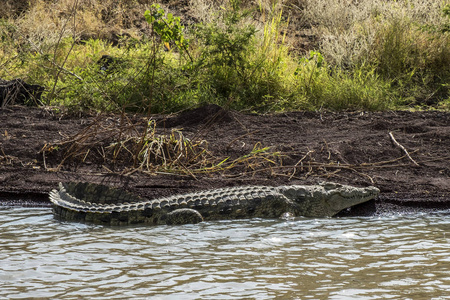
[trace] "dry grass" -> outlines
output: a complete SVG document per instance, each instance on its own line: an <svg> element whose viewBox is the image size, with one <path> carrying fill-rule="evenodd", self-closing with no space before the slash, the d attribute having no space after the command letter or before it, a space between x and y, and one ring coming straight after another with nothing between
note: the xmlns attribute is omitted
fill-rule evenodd
<svg viewBox="0 0 450 300"><path fill-rule="evenodd" d="M215 156L208 151L208 143L204 140L195 141L185 137L181 130L173 129L167 133L156 128L156 122L150 119L146 124L141 121L132 121L125 114L120 117L106 117L101 115L87 127L73 135L65 137L62 141L44 145L41 151L45 168L49 170L59 170L72 167L76 168L84 164L95 164L104 171L126 175L130 175L136 172L147 174L164 173L173 173L194 176L200 173L226 172L232 169L239 168L244 172L256 172L271 166L279 165L279 153L271 151L270 147L262 147L258 142L254 147L251 152L243 156L235 158ZM50 161L59 162L57 166L50 165Z"/></svg>
<svg viewBox="0 0 450 300"><path fill-rule="evenodd" d="M373 0L248 0L242 2L244 7L251 8L257 7L259 14L254 18L248 18L244 21L255 25L262 36L265 25L282 12L286 23L291 15L297 24L293 24L297 28L311 26L321 41L322 51L328 60L339 65L345 62L350 62L358 59L367 53L369 47L374 42L377 23L381 24L393 19L408 19L420 24L438 25L446 21L441 12L443 1L418 0L401 0L397 1ZM155 1L151 0L70 0L48 1L43 0L19 1L6 0L5 5L0 8L0 15L9 20L15 26L22 37L27 37L36 45L53 44L63 36L90 37L112 39L119 34L129 34L136 37L141 35L141 31L146 25L142 14ZM204 0L190 0L186 8L190 17L204 23L217 22L217 13L225 5L222 1ZM164 1L163 8L167 11L176 11L182 8L178 1ZM77 8L75 26L67 26L67 19L71 17L75 1Z"/></svg>
<svg viewBox="0 0 450 300"><path fill-rule="evenodd" d="M321 41L321 51L329 62L341 66L347 66L359 62L369 54L377 40L377 33L393 20L403 20L418 25L425 24L433 26L439 26L447 21L442 12L443 2L426 0L400 0L396 1L376 0L362 0L358 1L346 0L300 0L304 7L302 12L305 22L311 24Z"/></svg>
<svg viewBox="0 0 450 300"><path fill-rule="evenodd" d="M146 24L142 14L152 1L143 0L139 1L123 0L116 1L114 0L61 0L57 1L31 0L27 6L28 1L8 2L10 7L10 11L2 13L3 17L16 27L21 36L26 37L37 46L42 46L42 43L53 45L61 38L75 35L84 39L89 37L96 38L104 38L111 39L114 35L127 34L134 36L140 36L139 28ZM74 7L76 10L75 19L73 23L74 11ZM71 24L67 24L70 19Z"/></svg>
<svg viewBox="0 0 450 300"><path fill-rule="evenodd" d="M44 158L49 155L56 155L60 161L56 169L73 165L75 166L86 163L96 164L108 170L126 173L138 171L150 172L161 171L179 171L188 168L201 168L206 167L201 163L210 157L204 141L192 142L184 136L180 130L173 130L166 134L157 132L155 122L151 119L146 123L131 121L125 114L120 117L110 117L100 116L88 126L79 132L56 143L45 145L42 151Z"/></svg>
<svg viewBox="0 0 450 300"><path fill-rule="evenodd" d="M301 0L305 7L303 13L305 20L312 24L315 24L318 29L334 34L341 33L350 29L356 24L361 23L367 19L386 20L397 18L408 18L417 22L436 25L445 21L441 10L443 6L443 1L417 0L400 0L396 1L382 0L361 0L357 1L349 0Z"/></svg>

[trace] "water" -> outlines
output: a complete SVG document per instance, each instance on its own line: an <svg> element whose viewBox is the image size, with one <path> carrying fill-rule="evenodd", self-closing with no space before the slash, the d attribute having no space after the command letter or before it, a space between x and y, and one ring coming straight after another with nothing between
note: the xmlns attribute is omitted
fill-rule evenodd
<svg viewBox="0 0 450 300"><path fill-rule="evenodd" d="M316 219L301 218L291 221L254 219L203 223L196 225L144 227L111 227L54 221L49 208L1 208L0 213L0 298L15 299L43 298L64 299L324 299L450 299L450 219L448 214L411 215L364 218Z"/></svg>

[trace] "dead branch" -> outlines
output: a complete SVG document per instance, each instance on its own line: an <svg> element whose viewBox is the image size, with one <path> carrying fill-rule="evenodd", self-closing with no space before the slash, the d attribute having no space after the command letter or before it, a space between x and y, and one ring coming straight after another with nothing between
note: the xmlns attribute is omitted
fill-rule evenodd
<svg viewBox="0 0 450 300"><path fill-rule="evenodd" d="M402 149L405 153L408 158L417 166L419 166L419 165L410 155L404 146L397 142L397 141L394 137L392 133L393 132L389 132L389 135L393 143Z"/></svg>

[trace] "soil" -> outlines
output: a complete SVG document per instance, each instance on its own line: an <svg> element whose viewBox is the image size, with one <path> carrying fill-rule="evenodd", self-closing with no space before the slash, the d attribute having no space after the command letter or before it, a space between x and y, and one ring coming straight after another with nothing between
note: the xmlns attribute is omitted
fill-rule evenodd
<svg viewBox="0 0 450 300"><path fill-rule="evenodd" d="M119 121L120 115L72 115L57 112L53 109L18 106L11 106L0 109L0 205L18 205L49 206L48 192L56 187L59 181L88 181L124 188L145 198L151 198L198 190L241 185L257 185L313 184L322 181L330 181L357 186L374 185L382 191L377 199L341 213L341 215L369 215L450 209L450 112L436 111L338 112L292 112L262 115L232 111L213 105L207 106L170 115L153 115L149 117L156 122L156 130L162 134L178 128L191 141L202 141L210 156L220 160L230 156L229 161L247 155L254 149L270 147L260 159L219 172L172 174L160 171L152 174L141 172L124 172L125 166L114 170L97 155L83 162L61 164L62 155L44 155L43 148L50 150L49 145L60 145L100 120ZM148 119L142 115L129 115L130 120L144 124Z"/></svg>

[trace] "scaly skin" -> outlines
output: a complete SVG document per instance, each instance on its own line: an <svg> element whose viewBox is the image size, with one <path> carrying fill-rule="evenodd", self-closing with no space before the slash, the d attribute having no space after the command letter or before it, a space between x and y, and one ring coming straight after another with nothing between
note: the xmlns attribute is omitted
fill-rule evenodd
<svg viewBox="0 0 450 300"><path fill-rule="evenodd" d="M59 190L51 190L50 195L50 200L53 204L55 216L61 220L90 222L100 224L121 225L141 223L154 224L193 224L206 220L238 219L255 217L264 218L278 218L284 216L331 217L342 210L375 198L380 191L375 187L359 188L333 183L324 183L309 186L297 185L273 187L267 186L244 186L218 189L173 196L165 198L146 200L133 195L125 191L97 184L72 182L59 184Z"/></svg>

